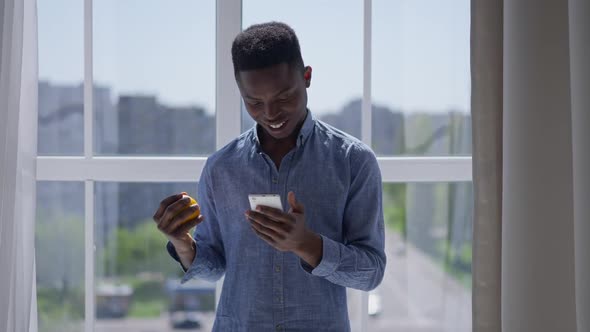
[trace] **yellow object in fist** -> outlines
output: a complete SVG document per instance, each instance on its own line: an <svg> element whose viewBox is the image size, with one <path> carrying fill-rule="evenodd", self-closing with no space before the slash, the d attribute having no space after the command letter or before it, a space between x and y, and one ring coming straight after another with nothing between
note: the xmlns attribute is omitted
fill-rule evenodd
<svg viewBox="0 0 590 332"><path fill-rule="evenodd" d="M190 200L190 201L182 210L178 212L175 216L182 212L183 211L196 204L197 204L197 201L195 199L188 195L183 195L182 199L185 199L187 196ZM185 221L198 217L200 214L200 210L198 207L197 210L193 212L190 216L187 217Z"/></svg>

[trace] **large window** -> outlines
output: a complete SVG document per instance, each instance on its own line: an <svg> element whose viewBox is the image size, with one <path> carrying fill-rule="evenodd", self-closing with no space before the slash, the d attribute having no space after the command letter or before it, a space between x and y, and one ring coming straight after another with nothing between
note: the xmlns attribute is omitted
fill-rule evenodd
<svg viewBox="0 0 590 332"><path fill-rule="evenodd" d="M38 1L39 86L38 111L39 116L38 127L38 155L69 156L83 154L83 108L84 104L83 87L84 76L83 17L83 2L74 0L64 0L48 1Z"/></svg>
<svg viewBox="0 0 590 332"><path fill-rule="evenodd" d="M388 262L384 279L381 285L369 294L369 314L368 331L408 331L420 328L421 331L471 331L471 288L472 190L470 181L456 183L387 183L383 185L384 213L386 228L386 251Z"/></svg>
<svg viewBox="0 0 590 332"><path fill-rule="evenodd" d="M417 155L422 156L469 155L471 151L470 88L469 53L469 1L438 1L434 0L404 1L374 0L372 14L372 131L372 147L378 155Z"/></svg>
<svg viewBox="0 0 590 332"><path fill-rule="evenodd" d="M173 6L166 0L136 0L132 1L103 0L94 2L93 27L94 121L95 153L103 155L207 155L215 150L215 37L215 4L214 0L200 1L176 1Z"/></svg>
<svg viewBox="0 0 590 332"><path fill-rule="evenodd" d="M144 331L149 330L166 331L182 327L200 327L204 330L211 330L214 317L215 303L215 282L195 281L182 286L179 281L183 274L179 266L173 262L165 249L167 239L156 229L152 216L161 199L173 193L185 191L196 198L196 183L134 183L98 182L95 187L94 205L95 209L95 266L96 332L119 331Z"/></svg>
<svg viewBox="0 0 590 332"><path fill-rule="evenodd" d="M80 182L37 181L37 211L35 235L37 287L38 323L39 331L49 331L54 332L63 331L72 332L81 330L84 317L85 305L85 288L84 275L85 255L84 233L85 229L84 218L85 209L84 204L84 184Z"/></svg>
<svg viewBox="0 0 590 332"><path fill-rule="evenodd" d="M194 195L206 157L253 124L241 102L234 80L229 48L236 33L252 24L272 20L284 21L294 28L300 39L304 61L314 68L308 108L320 119L363 140L376 151L382 174L388 265L382 285L370 292L349 291L349 310L353 331L471 331L471 232L472 224L470 84L469 75L469 1L445 2L433 1L350 0L337 2L248 0L166 1L39 0L39 41L40 45L38 199L36 238L37 258L37 294L40 331L175 331L177 326L210 330L221 285L194 280L182 286L177 283L182 271L165 250L166 240L150 219L162 197L184 190Z"/></svg>

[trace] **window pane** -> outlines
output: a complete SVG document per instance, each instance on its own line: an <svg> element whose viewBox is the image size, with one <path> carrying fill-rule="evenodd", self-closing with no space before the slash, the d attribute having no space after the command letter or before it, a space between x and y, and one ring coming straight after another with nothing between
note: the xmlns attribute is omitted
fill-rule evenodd
<svg viewBox="0 0 590 332"><path fill-rule="evenodd" d="M433 0L405 1L375 0L372 4L372 56L373 148L378 155L471 155L470 80L470 1L463 0L450 3Z"/></svg>
<svg viewBox="0 0 590 332"><path fill-rule="evenodd" d="M96 265L96 332L116 331L134 332L153 331L173 331L175 326L195 329L199 326L205 331L211 330L214 318L215 294L215 283L192 279L181 287L179 281L183 274L180 265L170 257L166 249L167 238L158 229L152 218L161 200L173 194L185 191L196 198L197 183L124 183L98 182L95 188L96 219L95 226Z"/></svg>
<svg viewBox="0 0 590 332"><path fill-rule="evenodd" d="M84 270L84 185L80 182L56 182L38 181L37 186L37 203L35 237L38 326L40 332L77 332L83 330L85 294Z"/></svg>
<svg viewBox="0 0 590 332"><path fill-rule="evenodd" d="M315 117L325 121L360 138L360 112L354 112L360 109L363 88L362 84L363 64L362 15L363 1L338 1L338 9L334 8L334 2L309 0L285 1L243 0L243 29L253 24L271 21L281 21L291 26L298 36L305 65L310 65L313 69L311 85L308 91L308 107ZM242 131L249 129L254 124L247 112L242 107Z"/></svg>
<svg viewBox="0 0 590 332"><path fill-rule="evenodd" d="M175 1L174 5L162 0L132 0L126 1L103 0L94 2L94 40L95 116L95 153L102 155L207 155L215 150L215 1Z"/></svg>
<svg viewBox="0 0 590 332"><path fill-rule="evenodd" d="M38 105L38 155L82 155L83 149L83 1L71 0L38 0L39 81L38 88L39 92Z"/></svg>
<svg viewBox="0 0 590 332"><path fill-rule="evenodd" d="M369 331L380 332L430 331L435 332L448 332L471 331L471 277L472 255L472 184L468 183L425 183L383 184L383 205L386 227L386 252L388 260L384 278L382 284L369 294Z"/></svg>

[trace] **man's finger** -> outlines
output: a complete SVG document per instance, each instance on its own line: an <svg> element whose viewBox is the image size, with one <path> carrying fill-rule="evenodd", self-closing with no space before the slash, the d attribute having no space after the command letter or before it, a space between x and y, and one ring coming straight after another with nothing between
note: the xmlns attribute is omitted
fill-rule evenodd
<svg viewBox="0 0 590 332"><path fill-rule="evenodd" d="M170 234L174 232L178 227L182 225L189 220L189 218L195 212L200 210L199 206L196 203L176 215L177 216L173 217L167 225L161 228L166 234ZM197 217L194 217L190 219L194 219Z"/></svg>
<svg viewBox="0 0 590 332"><path fill-rule="evenodd" d="M275 245L275 241L270 237L260 232L252 226L252 229L256 234L258 236L263 240L269 244L270 245L274 247Z"/></svg>
<svg viewBox="0 0 590 332"><path fill-rule="evenodd" d="M246 217L253 222L257 223L276 232L276 233L283 234L290 232L291 228L291 225L284 222L278 222L274 220L270 219L264 214L253 211L247 211Z"/></svg>
<svg viewBox="0 0 590 332"><path fill-rule="evenodd" d="M187 195L186 197L182 198L171 204L166 208L164 214L159 218L159 222L160 221L158 225L159 229L167 229L168 227L180 213L184 212L185 209L189 209L190 199Z"/></svg>
<svg viewBox="0 0 590 332"><path fill-rule="evenodd" d="M199 217L195 217L190 219L178 226L179 229L174 232L182 233L186 233L190 231L193 228L202 223L205 219L206 218L202 215L197 216Z"/></svg>
<svg viewBox="0 0 590 332"><path fill-rule="evenodd" d="M265 215L271 219L277 222L286 223L293 223L294 221L290 215L286 213L285 213L281 210L270 207L264 206L258 206L255 212L257 212Z"/></svg>
<svg viewBox="0 0 590 332"><path fill-rule="evenodd" d="M259 232L266 235L271 238L276 242L278 240L284 240L285 237L281 234L252 220L249 220L251 226L253 227Z"/></svg>
<svg viewBox="0 0 590 332"><path fill-rule="evenodd" d="M295 193L291 190L288 194L288 201L291 208L290 207L290 212L293 213L299 213L303 214L304 212L304 208L303 204L302 204L296 200Z"/></svg>
<svg viewBox="0 0 590 332"><path fill-rule="evenodd" d="M154 215L153 218L157 223L164 213L166 209L169 205L182 198L182 197L187 193L183 192L182 193L173 195L170 196L161 201L160 205L158 209Z"/></svg>
<svg viewBox="0 0 590 332"><path fill-rule="evenodd" d="M183 194L184 193L182 193L178 194L172 195L168 197L161 201L159 207L153 216L153 219L157 224L164 213L167 207L174 202L182 198Z"/></svg>

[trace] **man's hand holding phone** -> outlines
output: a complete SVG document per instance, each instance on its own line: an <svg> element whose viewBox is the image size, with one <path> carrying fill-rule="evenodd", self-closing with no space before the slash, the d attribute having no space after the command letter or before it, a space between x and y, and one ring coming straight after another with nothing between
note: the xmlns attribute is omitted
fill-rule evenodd
<svg viewBox="0 0 590 332"><path fill-rule="evenodd" d="M297 201L293 192L289 192L288 197L288 201L290 208L287 213L278 208L259 205L253 210L247 210L245 215L253 230L260 238L276 249L282 251L290 251L294 253L313 267L317 266L321 260L322 256L322 240L320 236L306 227L305 220L304 207L301 203Z"/></svg>

